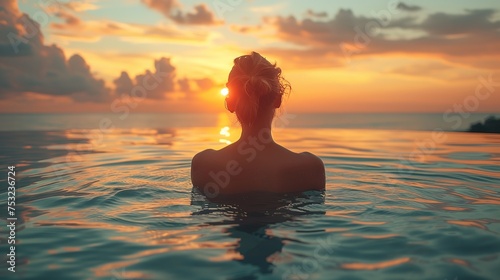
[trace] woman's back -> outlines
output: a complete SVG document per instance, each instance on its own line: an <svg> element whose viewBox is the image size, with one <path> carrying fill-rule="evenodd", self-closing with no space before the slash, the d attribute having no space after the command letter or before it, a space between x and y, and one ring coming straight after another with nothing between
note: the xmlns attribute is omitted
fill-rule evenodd
<svg viewBox="0 0 500 280"><path fill-rule="evenodd" d="M193 185L199 188L206 194L229 194L259 191L280 193L289 192L298 192L308 190L323 190L325 185L325 172L323 162L317 157L309 153L294 153L275 143L265 144L260 144L256 147L243 145L243 142L237 142L219 150L205 150L194 157L192 164L192 179Z"/></svg>
<svg viewBox="0 0 500 280"><path fill-rule="evenodd" d="M198 188L209 197L214 197L220 194L231 194L253 192L273 192L277 193L296 192L311 190L322 190L325 186L325 172L323 162L317 157L309 153L294 153L275 143L271 131L271 124L274 117L275 109L281 107L282 97L289 86L281 76L281 69L270 63L259 54L253 52L252 54L236 58L228 79L227 85L229 92L226 98L226 107L231 113L235 113L242 127L242 135L238 141L220 150L206 150L197 154L192 160L191 175L193 185Z"/></svg>

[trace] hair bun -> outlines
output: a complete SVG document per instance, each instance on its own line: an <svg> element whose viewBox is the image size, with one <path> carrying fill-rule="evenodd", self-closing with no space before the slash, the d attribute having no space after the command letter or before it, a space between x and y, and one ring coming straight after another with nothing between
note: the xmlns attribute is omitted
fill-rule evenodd
<svg viewBox="0 0 500 280"><path fill-rule="evenodd" d="M267 95L271 93L272 89L270 82L266 80L267 79L261 76L251 76L248 82L247 89L248 94L252 94L258 97Z"/></svg>
<svg viewBox="0 0 500 280"><path fill-rule="evenodd" d="M289 84L281 77L281 69L274 64L272 64L266 59L256 52L253 52L249 55L245 55L234 59L234 66L229 74L227 86L230 92L230 97L235 103L235 112L241 124L251 125L255 121L259 113L264 112L261 110L274 110L273 104L276 98L281 98L287 88L289 88Z"/></svg>

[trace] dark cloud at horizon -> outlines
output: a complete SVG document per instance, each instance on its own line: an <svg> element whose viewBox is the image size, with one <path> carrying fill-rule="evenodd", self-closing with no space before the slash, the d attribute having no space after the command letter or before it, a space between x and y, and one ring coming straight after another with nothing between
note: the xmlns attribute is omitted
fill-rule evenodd
<svg viewBox="0 0 500 280"><path fill-rule="evenodd" d="M197 93L211 88L215 86L215 82L209 78L191 79L186 77L178 79L176 77L176 69L171 63L171 59L163 57L154 62L155 67L155 71L145 70L145 72L136 76L133 80L126 71L122 71L119 77L114 80L115 90L114 92L117 97L130 95L134 95L134 90L137 90L140 95L144 88L148 99L155 99L159 100L168 98L168 95L175 92L183 92L188 98L193 96L193 93Z"/></svg>
<svg viewBox="0 0 500 280"><path fill-rule="evenodd" d="M141 91L146 93L148 99L164 99L168 93L174 92L176 83L175 74L176 69L171 63L170 59L163 57L155 61L155 71L153 72L147 70L142 74L137 75L133 81L127 72L123 71L118 78L113 81L115 85L115 95L118 96L134 94L134 88L139 87Z"/></svg>
<svg viewBox="0 0 500 280"><path fill-rule="evenodd" d="M153 72L147 70L142 74L136 76L133 82L126 72L122 72L119 78L114 81L116 87L114 91L106 87L104 80L97 78L89 65L82 56L75 54L66 59L64 51L56 45L45 45L40 25L18 9L16 0L0 0L0 15L2 19L0 23L0 99L21 96L26 93L36 93L54 97L67 97L78 102L101 102L108 101L113 97L113 93L126 94L131 94L134 85L141 85L147 89L147 99L164 99L167 93L175 91L180 81L175 79L175 68L171 63L170 58L161 58L155 61L155 68ZM83 23L80 19L64 10L57 10L54 15L64 20L66 25L77 26ZM194 79L195 84L198 80Z"/></svg>
<svg viewBox="0 0 500 280"><path fill-rule="evenodd" d="M12 0L0 0L0 13L2 20L0 24L0 55L2 59L0 63L0 98L5 98L14 95L30 92L43 94L51 96L67 96L76 101L85 102L89 101L96 102L107 100L109 96L109 89L106 88L103 80L94 77L89 66L81 56L76 54L67 59L62 49L55 45L46 46L39 24L18 9L16 1Z"/></svg>

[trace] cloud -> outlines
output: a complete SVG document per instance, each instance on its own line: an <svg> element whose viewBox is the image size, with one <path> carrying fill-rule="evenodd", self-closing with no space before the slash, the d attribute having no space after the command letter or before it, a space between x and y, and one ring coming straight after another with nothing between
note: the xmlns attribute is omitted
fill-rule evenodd
<svg viewBox="0 0 500 280"><path fill-rule="evenodd" d="M455 64L439 61L424 62L410 63L396 67L386 72L390 74L407 76L412 78L433 80L444 80L456 83L473 80L477 80L477 70L469 67L462 68Z"/></svg>
<svg viewBox="0 0 500 280"><path fill-rule="evenodd" d="M422 63L399 66L388 72L390 73L404 75L414 76L435 77L443 75L443 72L450 70L455 70L455 67L446 64L435 62L429 63Z"/></svg>
<svg viewBox="0 0 500 280"><path fill-rule="evenodd" d="M104 81L95 77L86 61L80 55L74 55L67 59L62 49L55 45L46 46L39 24L26 15L20 12L15 1L11 0L0 0L0 14L2 19L0 23L0 55L2 59L0 63L0 99L27 93L38 93L50 96L66 96L76 101L87 102L100 102L109 98L109 90L105 86Z"/></svg>
<svg viewBox="0 0 500 280"><path fill-rule="evenodd" d="M171 13L174 8L178 8L182 6L176 1L178 0L141 0L141 2L145 4L149 7L158 11L162 13L167 17L170 17Z"/></svg>
<svg viewBox="0 0 500 280"><path fill-rule="evenodd" d="M491 9L484 9L482 10L467 10L465 14L454 14L438 13L432 14L422 23L420 27L431 35L469 35L473 36L476 34L489 34L495 36L500 36L500 20L494 21L495 10Z"/></svg>
<svg viewBox="0 0 500 280"><path fill-rule="evenodd" d="M209 78L203 78L201 79L196 79L194 80L197 86L199 91L204 91L209 89L213 87L215 84L213 80Z"/></svg>
<svg viewBox="0 0 500 280"><path fill-rule="evenodd" d="M174 92L175 90L175 73L176 69L171 63L170 58L165 58L163 57L158 60L155 60L155 70L156 71L152 72L148 70L143 74L137 75L135 79L136 81L136 85L141 85L147 90L148 98L153 99L165 99L165 93Z"/></svg>
<svg viewBox="0 0 500 280"><path fill-rule="evenodd" d="M324 18L328 16L327 12L315 12L309 9L309 10L306 11L306 16L320 18Z"/></svg>
<svg viewBox="0 0 500 280"><path fill-rule="evenodd" d="M400 2L399 4L398 2L397 8L404 11L411 12L416 12L421 10L423 9L419 6L415 5L409 5L402 2Z"/></svg>
<svg viewBox="0 0 500 280"><path fill-rule="evenodd" d="M272 18L264 18L265 22L274 26L277 30L277 36L285 40L304 45L322 45L334 43L338 43L349 40L353 37L352 31L357 24L362 26L370 20L364 17L356 18L351 10L340 9L336 15L332 18L327 20L317 20L307 18L303 20L300 20L293 16L283 17L284 16L279 16Z"/></svg>
<svg viewBox="0 0 500 280"><path fill-rule="evenodd" d="M233 31L259 34L271 31L273 36L281 41L294 46L262 50L271 52L282 58L297 57L299 63L301 55L305 59L313 59L318 62L306 62L312 65L339 65L339 60L345 60L355 56L385 54L425 54L443 57L451 61L471 62L462 58L467 57L489 56L497 62L500 58L500 21L495 19L496 11L492 9L474 10L467 10L460 14L438 13L433 13L420 20L414 17L397 17L393 15L386 19L355 15L350 9L340 9L332 18L309 18L299 19L294 16L285 16L263 17L261 25L232 27ZM405 34L416 34L412 38L397 36L398 32Z"/></svg>
<svg viewBox="0 0 500 280"><path fill-rule="evenodd" d="M53 35L71 40L88 41L96 41L105 36L116 36L125 39L132 39L136 42L147 43L167 42L188 43L198 43L201 41L206 41L209 37L209 33L205 31L192 31L180 30L171 25L158 25L154 26L141 24L123 23L103 20L97 21L84 21L80 20L73 14L65 12L58 12L54 14L65 21L62 23L51 23L50 27Z"/></svg>
<svg viewBox="0 0 500 280"><path fill-rule="evenodd" d="M95 10L99 8L94 2L97 2L93 0L79 0L77 1L71 1L63 3L59 3L59 5L76 12L83 12L89 10Z"/></svg>
<svg viewBox="0 0 500 280"><path fill-rule="evenodd" d="M195 6L193 11L187 11L189 12L182 11L182 5L176 0L142 0L140 1L150 8L156 10L160 12L166 17L170 19L179 24L188 25L217 25L223 23L223 22L217 19L213 12L209 9L207 5L203 4L199 4Z"/></svg>
<svg viewBox="0 0 500 280"><path fill-rule="evenodd" d="M239 33L257 33L262 31L263 30L262 25L250 26L235 25L231 25L230 28L233 31Z"/></svg>
<svg viewBox="0 0 500 280"><path fill-rule="evenodd" d="M131 95L138 87L145 90L146 98L159 100L168 98L169 94L180 92L184 93L186 97L190 97L192 93L197 93L211 89L216 84L211 78L192 79L186 78L176 79L176 68L171 64L171 59L162 57L158 60L155 60L155 71L145 70L145 72L136 76L134 80L132 80L127 72L123 71L118 78L113 81L115 85L115 96Z"/></svg>
<svg viewBox="0 0 500 280"><path fill-rule="evenodd" d="M191 89L190 80L186 78L183 78L178 80L178 84L181 92L190 93L191 91Z"/></svg>
<svg viewBox="0 0 500 280"><path fill-rule="evenodd" d="M155 61L155 67L153 71L148 70L138 75L132 80L126 71L122 72L118 78L113 81L115 86L114 91L106 87L104 80L98 78L93 74L90 66L81 55L76 54L66 59L64 51L56 45L45 45L43 36L39 24L26 15L20 12L15 1L0 0L0 57L0 99L24 97L28 99L34 96L59 97L66 97L77 102L91 102L96 103L109 102L114 93L116 95L131 94L135 86L139 85L145 90L148 99L165 99L169 93L174 93L179 87L176 77L176 69L172 64L170 58L161 58ZM63 25L76 31L86 25L72 14L64 10L59 10L55 15L64 20ZM215 83L208 78L190 80L186 78L188 82L196 84L195 91L206 90ZM110 32L120 32L126 28L116 23L108 23L104 28ZM157 34L163 32L160 30L152 30Z"/></svg>
<svg viewBox="0 0 500 280"><path fill-rule="evenodd" d="M195 95L197 94L209 90L216 86L216 83L210 78L190 79L185 77L183 78L178 80L179 90L184 93L186 98L190 99L197 96Z"/></svg>
<svg viewBox="0 0 500 280"><path fill-rule="evenodd" d="M113 81L113 82L115 86L115 95L118 96L130 94L134 86L134 83L127 72L126 71L122 71L119 77Z"/></svg>
<svg viewBox="0 0 500 280"><path fill-rule="evenodd" d="M189 12L185 13L181 11L178 11L170 17L174 21L179 24L203 25L209 25L220 24L221 22L217 20L212 12L208 8L205 4L201 4L194 7L194 12Z"/></svg>
<svg viewBox="0 0 500 280"><path fill-rule="evenodd" d="M81 24L82 23L80 19L70 13L63 10L58 10L60 11L55 12L55 16L59 18L64 20L65 24L69 26L76 26Z"/></svg>

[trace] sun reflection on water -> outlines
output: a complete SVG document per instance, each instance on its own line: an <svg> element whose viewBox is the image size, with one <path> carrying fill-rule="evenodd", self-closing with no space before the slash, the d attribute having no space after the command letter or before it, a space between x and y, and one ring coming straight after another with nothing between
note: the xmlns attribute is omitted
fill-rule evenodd
<svg viewBox="0 0 500 280"><path fill-rule="evenodd" d="M221 129L219 134L222 136L226 137L230 137L230 128L227 126L226 126L222 128ZM219 142L227 144L231 144L231 141L226 139L221 138L220 140L219 138Z"/></svg>

